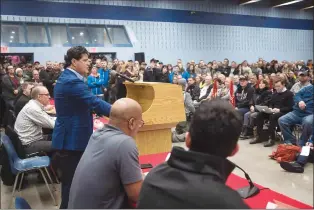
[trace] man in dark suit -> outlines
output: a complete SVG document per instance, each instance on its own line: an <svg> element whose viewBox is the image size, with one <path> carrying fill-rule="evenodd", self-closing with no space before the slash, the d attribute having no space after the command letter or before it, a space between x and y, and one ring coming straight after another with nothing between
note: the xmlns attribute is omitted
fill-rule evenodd
<svg viewBox="0 0 314 210"><path fill-rule="evenodd" d="M69 193L73 177L78 163L88 143L90 137L93 132L93 119L92 112L102 115L110 116L111 105L104 101L98 98L89 91L88 87L84 82L83 76L88 72L89 65L88 56L89 54L85 47L77 46L69 49L65 57L65 70L58 79L54 89L54 96L57 119L56 121L52 139L52 147L57 150L54 160L55 160L59 170L61 171L62 193L62 200L60 208L67 208L68 205Z"/></svg>

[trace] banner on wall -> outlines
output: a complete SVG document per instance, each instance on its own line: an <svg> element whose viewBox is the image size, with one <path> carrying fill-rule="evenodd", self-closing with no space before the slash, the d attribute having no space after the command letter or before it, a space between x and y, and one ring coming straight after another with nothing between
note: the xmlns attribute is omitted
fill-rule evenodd
<svg viewBox="0 0 314 210"><path fill-rule="evenodd" d="M3 53L8 53L9 52L9 48L6 46L1 46L1 48L0 52Z"/></svg>

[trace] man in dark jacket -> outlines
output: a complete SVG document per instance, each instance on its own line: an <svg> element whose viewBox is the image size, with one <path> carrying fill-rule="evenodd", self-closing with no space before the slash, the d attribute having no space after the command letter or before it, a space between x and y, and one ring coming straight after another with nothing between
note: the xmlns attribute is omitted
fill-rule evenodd
<svg viewBox="0 0 314 210"><path fill-rule="evenodd" d="M254 144L259 143L263 141L261 138L261 135L263 128L265 118L269 120L269 125L267 131L267 135L269 138L268 142L264 144L264 147L270 147L274 145L275 143L275 134L276 128L278 125L278 119L282 116L291 111L294 103L293 98L293 93L290 91L285 87L286 83L286 81L280 77L276 77L274 81L276 91L272 96L269 105L269 107L272 113L270 114L263 112L259 112L256 118L257 132L257 136L255 140L249 143Z"/></svg>
<svg viewBox="0 0 314 210"><path fill-rule="evenodd" d="M186 145L190 151L175 146L168 161L156 167L150 171L144 180L140 194L138 204L138 208L145 209L184 209L188 208L193 209L245 209L249 208L243 201L238 193L225 185L226 180L235 167L233 163L226 158L235 154L239 151L237 142L241 131L242 120L230 103L219 99L215 99L210 101L205 101L195 113L187 134L186 141Z"/></svg>
<svg viewBox="0 0 314 210"><path fill-rule="evenodd" d="M39 74L40 79L43 83L43 85L47 88L49 92L51 97L55 97L53 96L53 92L52 90L54 86L55 82L54 83L52 76L53 78L53 66L52 62L48 61L46 64L46 70L41 70Z"/></svg>
<svg viewBox="0 0 314 210"><path fill-rule="evenodd" d="M227 77L229 77L231 71L231 67L229 65L229 60L226 58L225 58L221 69L222 69L221 73L225 75Z"/></svg>
<svg viewBox="0 0 314 210"><path fill-rule="evenodd" d="M240 83L240 85L237 89L235 93L235 96L236 108L241 115L243 117L245 113L247 113L250 109L250 103L253 97L254 92L254 88L250 87L248 84L248 78L247 76L243 76L241 75L239 79Z"/></svg>
<svg viewBox="0 0 314 210"><path fill-rule="evenodd" d="M147 68L144 72L143 77L143 81L146 82L156 82L156 75L158 78L160 71L160 70L156 68L156 61L154 58L150 60L150 66L148 67Z"/></svg>
<svg viewBox="0 0 314 210"><path fill-rule="evenodd" d="M166 65L165 64L162 68L161 72L160 70L159 81L156 82L170 83L169 77L169 73Z"/></svg>
<svg viewBox="0 0 314 210"><path fill-rule="evenodd" d="M189 78L188 79L188 86L186 92L190 93L191 96L193 101L197 101L199 99L200 93L200 89L198 85L196 83L195 78L191 78L193 77Z"/></svg>
<svg viewBox="0 0 314 210"><path fill-rule="evenodd" d="M27 103L29 102L30 98L31 89L34 87L32 83L30 83L26 82L22 84L22 90L23 90L22 94L18 97L16 99L14 103L14 108L15 116L18 116L18 114Z"/></svg>

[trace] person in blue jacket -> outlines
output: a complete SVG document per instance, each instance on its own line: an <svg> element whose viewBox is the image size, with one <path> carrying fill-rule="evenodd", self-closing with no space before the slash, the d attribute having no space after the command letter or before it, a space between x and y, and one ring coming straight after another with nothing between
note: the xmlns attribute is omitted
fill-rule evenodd
<svg viewBox="0 0 314 210"><path fill-rule="evenodd" d="M87 145L90 137L93 132L93 118L92 111L99 115L109 116L111 105L95 96L84 82L83 77L88 71L90 62L88 58L89 53L85 47L79 46L74 47L70 48L65 56L65 70L59 78L54 88L54 96L56 112L56 119L55 126L52 137L52 146L56 151L53 159L58 169L61 173L61 194L62 200L60 208L63 209L67 208L71 184L76 168Z"/></svg>
<svg viewBox="0 0 314 210"><path fill-rule="evenodd" d="M190 79L191 77L194 78L196 77L195 68L196 67L192 64L191 63L185 72L184 70L184 74L183 72L182 77L186 79L187 81L189 77Z"/></svg>
<svg viewBox="0 0 314 210"><path fill-rule="evenodd" d="M100 76L101 81L102 79L102 88L104 92L103 91L104 96L104 100L108 102L109 100L109 84L110 74L110 70L108 68L108 62L105 60L104 59L101 63L101 68L98 69L98 73Z"/></svg>
<svg viewBox="0 0 314 210"><path fill-rule="evenodd" d="M173 83L173 79L176 75L176 77L180 75L182 76L182 78L186 79L187 82L188 78L188 75L184 69L180 71L179 66L175 66L174 65L173 70L169 75L169 79L170 83Z"/></svg>
<svg viewBox="0 0 314 210"><path fill-rule="evenodd" d="M278 123L280 127L285 143L293 143L293 144L297 143L295 137L292 133L291 128L297 124L302 126L302 132L299 143L299 146L304 146L307 141L313 132L312 128L313 124L313 119L314 101L313 92L314 90L313 85L308 85L310 86L303 87L300 91L295 94L294 98L294 102L293 111L286 114L279 118Z"/></svg>
<svg viewBox="0 0 314 210"><path fill-rule="evenodd" d="M100 75L97 71L97 67L95 66L94 65L91 71L91 73L87 78L87 82L88 86L94 95L95 95L101 99L103 99L104 93L103 95L103 91L102 84L103 86L103 81L100 76Z"/></svg>

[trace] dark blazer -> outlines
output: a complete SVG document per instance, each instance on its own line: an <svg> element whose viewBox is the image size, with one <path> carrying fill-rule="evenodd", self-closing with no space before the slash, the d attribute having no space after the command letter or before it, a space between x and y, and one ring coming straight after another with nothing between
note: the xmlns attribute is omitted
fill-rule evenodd
<svg viewBox="0 0 314 210"><path fill-rule="evenodd" d="M27 96L23 94L18 98L17 99L14 104L14 108L15 116L17 117L19 113L25 105L29 102L30 98L30 97Z"/></svg>
<svg viewBox="0 0 314 210"><path fill-rule="evenodd" d="M54 89L54 94L56 113L57 118L53 132L52 141L52 145L54 149L65 150L84 151L88 143L90 137L93 132L93 118L92 113L93 111L99 114L109 116L111 105L104 101L98 98L89 91L88 86L71 71L66 68L59 78Z"/></svg>
<svg viewBox="0 0 314 210"><path fill-rule="evenodd" d="M43 84L48 90L51 96L52 98L53 96L53 85L51 85L55 82L54 81L52 77L53 77L53 73L51 69L51 71L43 70L41 70L39 74L40 80L41 80Z"/></svg>
<svg viewBox="0 0 314 210"><path fill-rule="evenodd" d="M293 110L294 101L293 98L294 95L293 94L290 90L286 90L286 91L279 93L275 92L272 96L270 101L270 105L268 105L272 108L276 108L280 109L280 112L283 113L287 113Z"/></svg>
<svg viewBox="0 0 314 210"><path fill-rule="evenodd" d="M14 90L18 89L20 85L18 81L18 87L14 87L14 85L10 78L11 77L7 74L8 75L3 76L1 85L2 87L2 96L4 100L14 100L16 97L15 93L14 95ZM16 79L18 80L17 77Z"/></svg>
<svg viewBox="0 0 314 210"><path fill-rule="evenodd" d="M247 209L249 208L244 202L238 193L230 188L225 184L228 177L235 167L233 163L226 159L214 156L208 154L190 151L186 151L182 148L174 147L168 161L157 166L150 171L144 180L141 190L137 208L143 209Z"/></svg>

